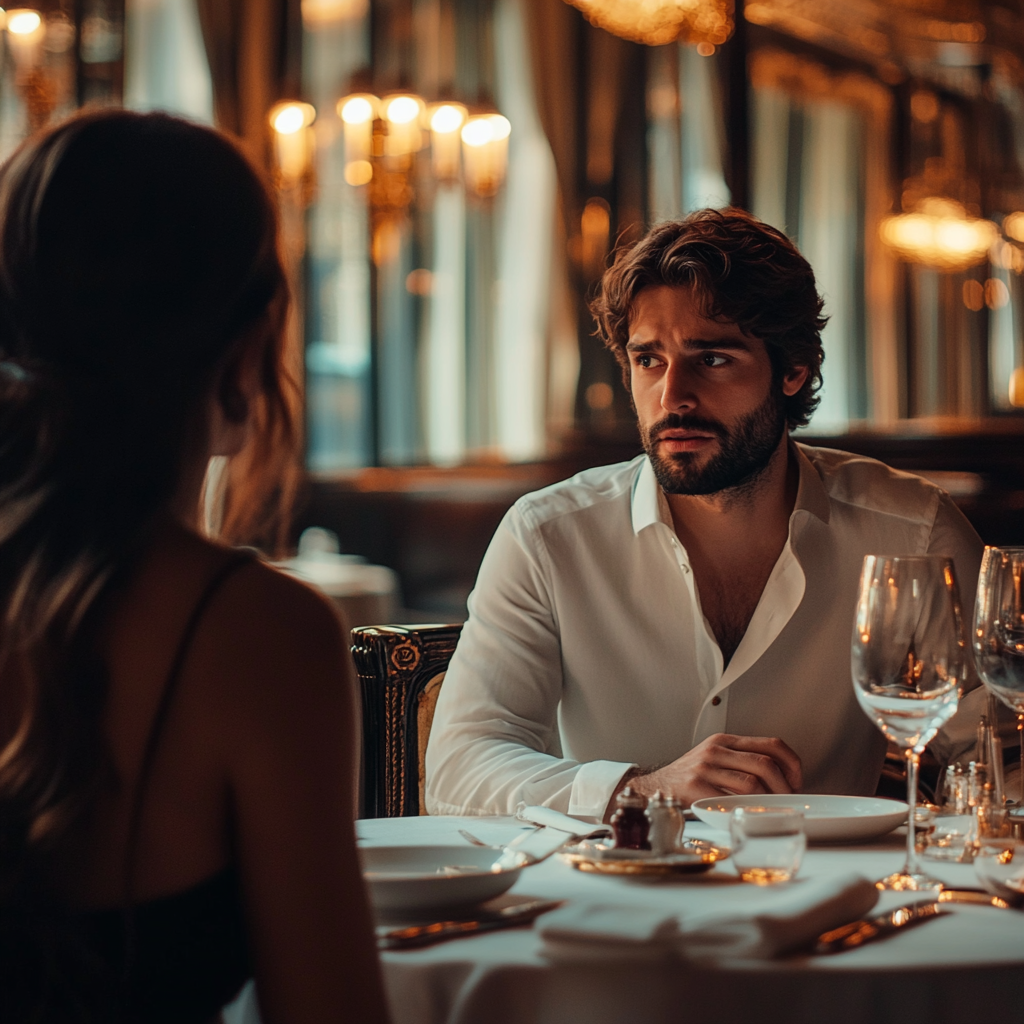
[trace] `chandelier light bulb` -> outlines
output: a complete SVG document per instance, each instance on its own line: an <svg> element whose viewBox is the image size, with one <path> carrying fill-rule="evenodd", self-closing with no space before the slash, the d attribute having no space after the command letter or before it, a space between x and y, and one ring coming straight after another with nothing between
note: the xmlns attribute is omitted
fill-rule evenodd
<svg viewBox="0 0 1024 1024"><path fill-rule="evenodd" d="M1012 212L1004 218L1003 225L1003 230L1006 236L1018 242L1024 242L1024 212Z"/></svg>
<svg viewBox="0 0 1024 1024"><path fill-rule="evenodd" d="M385 109L385 116L392 125L409 125L418 119L422 106L422 102L413 96L401 95L387 101Z"/></svg>
<svg viewBox="0 0 1024 1024"><path fill-rule="evenodd" d="M41 28L42 22L41 16L37 11L30 9L15 9L7 11L6 24L8 32L20 36L31 35Z"/></svg>
<svg viewBox="0 0 1024 1024"><path fill-rule="evenodd" d="M482 147L486 145L493 139L493 130L486 117L474 117L462 128L461 137L464 144L474 148Z"/></svg>
<svg viewBox="0 0 1024 1024"><path fill-rule="evenodd" d="M467 185L480 196L487 197L495 195L503 182L507 168L508 152L508 140L511 130L510 122L500 114L492 113L471 116L461 131L464 168Z"/></svg>
<svg viewBox="0 0 1024 1024"><path fill-rule="evenodd" d="M403 93L386 96L380 101L388 132L383 143L385 156L402 160L419 150L423 144L423 135L420 129L420 120L425 108L424 100L414 94Z"/></svg>
<svg viewBox="0 0 1024 1024"><path fill-rule="evenodd" d="M311 104L294 101L286 101L276 105L270 112L269 121L274 133L276 163L281 183L286 187L299 183L309 172L312 162L314 142L311 126L316 116L315 108Z"/></svg>
<svg viewBox="0 0 1024 1024"><path fill-rule="evenodd" d="M466 120L466 113L465 108L452 104L442 104L434 110L430 122L431 130L436 133L447 134L458 132Z"/></svg>
<svg viewBox="0 0 1024 1024"><path fill-rule="evenodd" d="M375 114L375 105L367 95L356 95L338 102L338 111L341 118L346 124L358 125L373 121Z"/></svg>
<svg viewBox="0 0 1024 1024"><path fill-rule="evenodd" d="M452 103L440 103L430 110L431 145L432 163L434 176L439 182L454 183L459 177L461 162L461 151L460 130L465 123L468 115L466 108L460 104Z"/></svg>
<svg viewBox="0 0 1024 1024"><path fill-rule="evenodd" d="M315 117L315 110L310 104L295 102L288 102L277 105L271 112L271 125L276 133L280 135L290 135L295 134L312 124Z"/></svg>

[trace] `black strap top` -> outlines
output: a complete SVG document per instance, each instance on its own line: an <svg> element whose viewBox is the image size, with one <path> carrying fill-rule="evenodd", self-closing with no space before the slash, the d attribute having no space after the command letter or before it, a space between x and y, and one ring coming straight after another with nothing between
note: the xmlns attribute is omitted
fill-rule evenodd
<svg viewBox="0 0 1024 1024"><path fill-rule="evenodd" d="M167 677L145 747L130 820L126 860L125 907L79 914L83 935L117 989L110 993L114 1005L106 1019L142 1024L206 1024L234 997L251 974L237 869L232 865L184 892L139 904L133 898L136 858L145 800L159 743L195 633L215 593L233 572L251 561L251 555L239 554L229 560L208 583L188 619Z"/></svg>

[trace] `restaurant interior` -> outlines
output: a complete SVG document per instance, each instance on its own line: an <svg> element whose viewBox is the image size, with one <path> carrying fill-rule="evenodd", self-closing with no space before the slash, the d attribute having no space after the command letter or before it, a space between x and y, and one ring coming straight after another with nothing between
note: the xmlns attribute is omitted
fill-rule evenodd
<svg viewBox="0 0 1024 1024"><path fill-rule="evenodd" d="M655 223L704 207L739 206L786 232L811 262L827 304L823 401L800 440L870 455L929 476L951 493L987 543L1018 543L1024 498L1024 313L1024 116L1021 98L1024 22L1015 4L921 1L900 3L694 0L676 20L653 1L475 0L44 0L7 13L0 107L0 154L9 153L27 133L88 103L169 110L238 134L278 186L295 308L293 354L304 380L305 460L295 536L312 525L335 533L340 551L396 572L391 608L403 621L461 621L481 557L500 517L518 496L584 468L630 458L640 450L634 417L613 356L597 341L587 303L612 255Z"/></svg>
<svg viewBox="0 0 1024 1024"><path fill-rule="evenodd" d="M360 838L373 846L397 841L392 822L427 813L423 779L426 736L438 691L488 543L518 498L590 468L631 460L642 452L636 413L615 357L598 339L590 305L613 258L656 225L704 208L745 210L788 236L813 267L828 318L820 405L795 440L863 455L924 477L947 492L987 545L1024 546L1024 2L1016 0L28 0L3 14L0 72L0 160L33 133L87 106L166 111L231 133L274 186L291 295L287 354L302 386L303 453L285 566L334 597L352 627L425 627L421 634L359 632L353 649L364 686L363 764ZM1020 1020L1024 985L1024 927L1006 888L981 891L969 864L948 861L950 891L975 894L939 939L868 947L849 970L764 967L824 897L817 890L756 931L697 929L683 975L656 970L659 889L622 878L645 915L628 942L573 960L568 948L585 930L543 936L551 963L568 963L553 982L520 937L506 946L437 945L435 954L391 953L384 972L395 1021L424 1024L718 1020L882 1021ZM513 847L520 823L469 825L467 851ZM549 860L529 894L558 902L560 878ZM896 754L878 795L901 797L907 783ZM223 1020L248 1024L260 1018L250 989ZM367 680L393 671L412 689L372 693ZM854 867L882 873L893 852L872 849ZM571 884L600 885L602 868L586 861ZM557 833L566 824L530 808L525 821ZM419 841L451 842L446 833L422 821ZM388 934L395 950L423 943L423 936ZM699 837L702 871L722 854ZM211 486L204 514L215 528L221 511ZM849 910L860 896L850 886L831 896ZM708 911L714 887L705 885L692 907Z"/></svg>

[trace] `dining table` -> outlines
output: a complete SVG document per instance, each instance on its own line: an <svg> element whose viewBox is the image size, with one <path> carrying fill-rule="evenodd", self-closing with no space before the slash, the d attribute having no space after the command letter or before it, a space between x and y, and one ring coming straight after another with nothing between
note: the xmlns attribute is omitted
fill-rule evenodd
<svg viewBox="0 0 1024 1024"><path fill-rule="evenodd" d="M468 936L420 948L382 951L382 966L394 1024L722 1024L756 1022L860 1024L1021 1024L1024 1020L1024 911L971 904L944 904L941 916L853 949L825 956L801 951L770 960L691 960L684 957L579 959L548 956L540 930L544 917L527 926ZM754 914L772 906L782 889L741 882L729 858L704 873L651 878L584 873L557 854L524 869L508 895L588 905L660 910L684 920L692 916ZM463 831L484 843L503 846L532 826L510 817L425 816L361 820L356 824L360 847L467 844ZM873 881L899 868L905 852L905 832L903 828L869 842L809 846L793 886L857 873ZM929 870L952 889L978 889L973 864L928 861ZM698 821L688 821L685 836L728 845L728 835ZM875 912L889 910L923 896L919 893L881 892ZM259 1019L243 998L229 1022Z"/></svg>

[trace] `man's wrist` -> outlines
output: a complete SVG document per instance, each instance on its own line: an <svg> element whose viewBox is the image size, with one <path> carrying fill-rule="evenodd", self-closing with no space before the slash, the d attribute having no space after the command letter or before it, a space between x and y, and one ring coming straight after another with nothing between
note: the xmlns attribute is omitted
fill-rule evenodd
<svg viewBox="0 0 1024 1024"><path fill-rule="evenodd" d="M611 795L602 820L608 822L615 810L618 796L628 787L644 796L649 797L659 788L657 778L659 769L645 769L638 767L633 767L623 775Z"/></svg>

